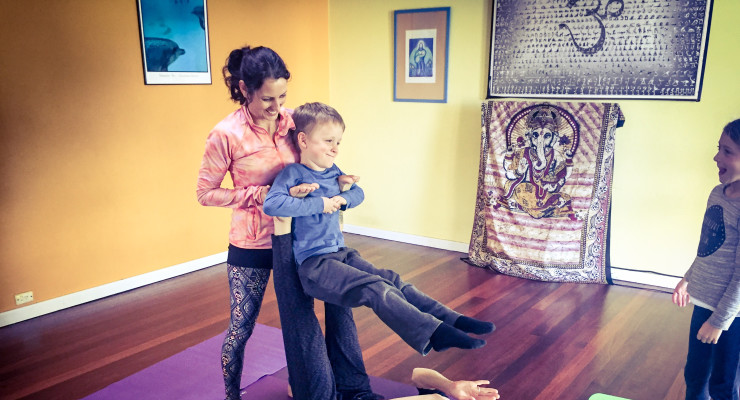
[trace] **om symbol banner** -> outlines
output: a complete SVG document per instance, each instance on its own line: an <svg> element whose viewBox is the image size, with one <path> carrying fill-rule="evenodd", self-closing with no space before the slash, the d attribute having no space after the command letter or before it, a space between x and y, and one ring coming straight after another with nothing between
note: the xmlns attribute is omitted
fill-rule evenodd
<svg viewBox="0 0 740 400"><path fill-rule="evenodd" d="M488 98L499 97L574 99L617 99L632 98L699 101L713 0L500 0L495 0L493 8L488 89Z"/></svg>
<svg viewBox="0 0 740 400"><path fill-rule="evenodd" d="M551 103L500 101L490 101L482 105L481 156L474 223L469 250L469 261L475 265L495 270L505 274L536 280L562 282L610 283L607 255L607 238L614 154L615 130L624 123L624 117L618 105L607 103Z"/></svg>

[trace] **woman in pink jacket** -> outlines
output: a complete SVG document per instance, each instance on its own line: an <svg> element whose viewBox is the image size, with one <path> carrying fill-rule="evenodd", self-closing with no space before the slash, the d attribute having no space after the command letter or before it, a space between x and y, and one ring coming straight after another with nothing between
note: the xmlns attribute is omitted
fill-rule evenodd
<svg viewBox="0 0 740 400"><path fill-rule="evenodd" d="M208 136L197 184L197 197L201 205L232 208L232 214L227 261L231 312L230 324L222 348L222 367L228 400L240 399L240 384L245 345L254 328L273 264L272 246L273 219L263 212L263 201L276 175L288 164L299 161L298 154L287 133L295 126L288 109L283 108L290 74L280 56L269 48L248 46L231 51L223 70L223 75L233 101L241 106L216 125ZM301 376L290 376L296 400L333 398L337 392L341 399L374 399L357 341L356 330L350 309L327 309L327 323L332 320L332 339L327 335L327 348L323 353L335 351L344 355L338 365L327 366L327 357L319 357L317 362L306 354L314 351L296 350L292 348L315 348L317 343L302 344L304 336L297 336L292 332L284 332L284 337L298 344L286 349L287 357L303 365ZM302 306L307 302L285 288L290 286L287 280L276 291L279 303L293 300ZM310 309L313 322L312 299L311 303L299 311L281 308L281 318L298 321L302 315L289 315ZM220 187L227 172L232 176L233 188ZM310 329L321 334L316 321ZM317 377L322 382L320 388L315 385ZM311 388L302 381L315 383Z"/></svg>

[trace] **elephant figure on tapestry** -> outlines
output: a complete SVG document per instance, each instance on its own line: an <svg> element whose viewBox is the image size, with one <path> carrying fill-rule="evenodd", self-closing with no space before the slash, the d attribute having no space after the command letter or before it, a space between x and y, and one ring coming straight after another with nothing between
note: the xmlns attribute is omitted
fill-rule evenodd
<svg viewBox="0 0 740 400"><path fill-rule="evenodd" d="M573 166L572 155L566 149L571 140L566 136L561 136L558 131L560 117L556 111L546 106L532 109L527 118L526 134L518 137L515 145L509 148L503 160L505 175L508 180L505 185L505 193L498 199L494 207L506 206L509 210L524 212L536 219L552 217L567 217L575 219L569 194L560 192L571 173Z"/></svg>

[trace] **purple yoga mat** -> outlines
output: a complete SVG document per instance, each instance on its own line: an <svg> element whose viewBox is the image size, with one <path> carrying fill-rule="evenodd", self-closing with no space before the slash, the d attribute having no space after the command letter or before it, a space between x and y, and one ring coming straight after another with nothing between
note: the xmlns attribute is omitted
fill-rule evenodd
<svg viewBox="0 0 740 400"><path fill-rule="evenodd" d="M121 400L125 399L148 400L176 399L181 400L216 400L225 398L223 378L220 362L221 347L226 332L187 349L84 398L84 400ZM263 325L257 324L245 350L245 363L240 387L245 388L264 376L272 374L284 368L286 364L281 330Z"/></svg>

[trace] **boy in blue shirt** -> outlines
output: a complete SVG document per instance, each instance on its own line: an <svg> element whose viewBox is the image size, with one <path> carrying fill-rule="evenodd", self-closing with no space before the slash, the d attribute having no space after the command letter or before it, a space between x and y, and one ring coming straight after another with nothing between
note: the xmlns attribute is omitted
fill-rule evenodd
<svg viewBox="0 0 740 400"><path fill-rule="evenodd" d="M347 307L367 306L409 345L424 355L431 350L441 351L453 347L472 349L481 347L487 342L468 336L468 333L485 334L492 332L495 327L491 322L477 320L460 314L429 297L412 285L402 281L399 275L391 270L377 268L362 258L356 250L346 247L339 223L339 210L356 207L364 200L364 191L356 184L358 177L344 175L334 163L345 126L340 114L331 107L320 103L307 103L295 109L293 117L296 127L292 133L294 142L300 153L300 164L290 164L278 174L264 202L264 213L278 217L293 217L293 249L302 286L306 294L326 302ZM291 197L290 187L302 186L304 198Z"/></svg>

